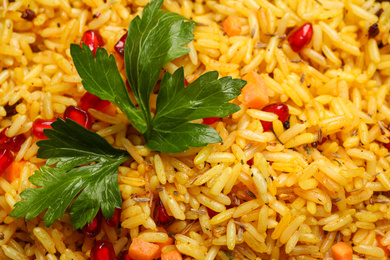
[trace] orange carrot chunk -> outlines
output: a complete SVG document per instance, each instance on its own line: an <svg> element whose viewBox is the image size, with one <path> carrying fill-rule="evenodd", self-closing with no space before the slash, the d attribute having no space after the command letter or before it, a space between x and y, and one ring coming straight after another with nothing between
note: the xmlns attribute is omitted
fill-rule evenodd
<svg viewBox="0 0 390 260"><path fill-rule="evenodd" d="M224 22L223 24L223 28L226 33L229 37L235 36L239 36L240 35L242 30L240 25L240 21L238 16L228 16Z"/></svg>
<svg viewBox="0 0 390 260"><path fill-rule="evenodd" d="M182 256L180 252L177 250L172 251L167 253L162 253L161 256L161 260L182 260Z"/></svg>
<svg viewBox="0 0 390 260"><path fill-rule="evenodd" d="M158 259L160 256L160 248L158 245L141 240L143 239L135 238L132 242L129 249L128 253L132 260L149 260Z"/></svg>
<svg viewBox="0 0 390 260"><path fill-rule="evenodd" d="M14 161L6 168L4 178L9 182L11 182L20 177L20 173L25 164L25 161L21 161L17 162Z"/></svg>
<svg viewBox="0 0 390 260"><path fill-rule="evenodd" d="M242 88L243 102L244 103L251 108L255 108L257 109L263 107L269 103L268 92L267 86L266 85L264 81L261 77L260 75L253 71L251 71L245 75L242 79L247 81L247 83L243 89Z"/></svg>
<svg viewBox="0 0 390 260"><path fill-rule="evenodd" d="M332 246L332 250L333 254L335 260L352 260L353 258L353 251L351 247L344 242L340 242Z"/></svg>

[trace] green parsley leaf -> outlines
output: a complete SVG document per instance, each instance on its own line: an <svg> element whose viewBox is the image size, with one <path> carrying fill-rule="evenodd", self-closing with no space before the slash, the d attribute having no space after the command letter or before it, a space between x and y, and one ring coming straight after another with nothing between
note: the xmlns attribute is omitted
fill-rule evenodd
<svg viewBox="0 0 390 260"><path fill-rule="evenodd" d="M128 81L135 97L148 122L150 131L151 118L149 104L149 98L158 80L163 65L172 60L188 53L189 49L183 46L191 41L194 37L192 33L194 28L194 23L190 21L186 22L187 18L175 13L160 9L164 0L155 0L146 6L143 12L142 19L138 16L130 23L128 30L128 36L125 43L125 65ZM182 84L184 87L184 80Z"/></svg>
<svg viewBox="0 0 390 260"><path fill-rule="evenodd" d="M99 97L104 100L108 100L113 104L121 109L121 111L125 113L135 128L143 134L146 130L146 122L140 110L138 110L130 99L126 86L118 70L115 58L112 54L109 57L106 50L99 47L96 52L96 59L95 59L91 50L85 43L82 43L84 48L72 43L70 49L74 64L82 80L82 84L87 91Z"/></svg>
<svg viewBox="0 0 390 260"><path fill-rule="evenodd" d="M157 100L157 110L153 119L149 103L150 97L158 81L163 65L172 60L188 53L189 49L183 46L193 40L194 23L181 15L160 9L164 0L154 0L144 8L142 18L137 17L129 24L128 35L125 45L125 53L124 57L126 72L129 84L139 107L139 111L132 103L119 73L113 55L108 56L106 50L98 48L95 59L91 51L84 45L83 50L77 45L71 45L71 53L77 70L87 91L98 96L102 99L109 100L119 107L127 116L134 127L144 135L147 147L152 150L174 153L186 150L190 147L198 147L222 141L216 130L209 126L190 123L191 120L210 117L225 117L239 110L237 105L227 102L234 99L240 94L239 90L244 87L245 81L228 77L218 78L218 72L207 72L185 88L184 79L184 69L180 68L172 75L166 72L162 80Z"/></svg>
<svg viewBox="0 0 390 260"><path fill-rule="evenodd" d="M157 100L157 111L155 116L152 121L153 130L147 137L149 149L165 152L179 152L188 149L189 146L195 147L204 146L210 143L221 142L222 140L214 129L206 125L189 123L188 122L196 119L216 116L219 117L225 117L239 110L238 106L234 104L226 102L234 98L240 94L240 89L245 85L245 81L238 79L231 79L231 77L225 77L218 80L218 72L208 72L202 75L187 87L183 87L184 77L184 72L183 68L179 68L172 76L168 73L164 75Z"/></svg>
<svg viewBox="0 0 390 260"><path fill-rule="evenodd" d="M28 220L34 218L39 214L47 209L43 220L48 227L61 217L72 202L69 212L72 214L71 219L75 229L82 228L87 222L91 222L101 207L104 217L109 218L113 216L116 207L121 208L122 201L117 180L117 174L118 168L122 163L130 158L126 151L113 148L104 138L69 119L65 121L59 118L51 124L53 129L45 129L44 133L49 139L36 142L39 147L38 158L49 158L47 165L57 163L55 168L44 166L28 179L39 188L30 188L19 194L24 200L17 202L10 216L18 218L24 217Z"/></svg>

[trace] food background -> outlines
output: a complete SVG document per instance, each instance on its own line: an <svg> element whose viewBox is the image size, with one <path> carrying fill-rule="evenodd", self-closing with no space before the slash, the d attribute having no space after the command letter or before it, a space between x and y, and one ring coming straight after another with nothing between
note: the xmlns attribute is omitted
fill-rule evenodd
<svg viewBox="0 0 390 260"><path fill-rule="evenodd" d="M79 230L74 230L68 212L48 229L42 221L43 214L27 222L9 216L22 191L33 186L27 179L46 162L37 157L37 137L32 134L36 119L49 120L63 116L68 106L80 106L85 92L70 55L70 43L79 43L86 31L95 29L101 36L106 50L114 55L121 74L126 79L122 55L115 50L115 45L125 33L131 20L141 13L148 1L68 1L64 0L12 1L4 0L0 6L0 62L2 70L0 74L0 139L21 136L18 149L12 152L15 163L0 177L0 259L88 259L96 240L106 240L112 242L116 254L129 249L132 240L138 237L152 243L170 236L175 238L174 246L166 247L163 251L179 250L184 258L217 259L322 259L332 257L332 246L341 241L353 249L353 259L387 259L387 248L390 244L390 198L390 166L388 144L390 117L389 99L390 75L390 3L370 1L281 0L205 1L164 1L163 9L180 14L197 22L193 42L188 44L189 54L166 64L163 69L171 73L183 65L187 82L191 82L207 71L218 70L220 75L238 78L256 72L266 84L270 104L281 103L289 107L288 126L273 114L261 112L265 105L248 104L243 94L233 102L241 107L240 111L214 122L206 119L197 123L208 123L219 132L223 142L177 154L164 154L151 151L146 147L144 138L132 127L124 114L112 105L101 111L93 108L87 109L93 119L92 129L114 146L128 151L133 158L119 168L118 181L123 201L119 224L112 227L103 222L100 233L91 238ZM298 53L292 50L289 36L306 22L312 23L313 37ZM163 224L156 216L160 198L169 215L185 216ZM264 130L264 121L272 121L273 132ZM151 108L155 109L156 91L151 98ZM167 183L161 184L161 173L166 175ZM262 177L255 181L252 172ZM219 195L210 193L214 189Z"/></svg>

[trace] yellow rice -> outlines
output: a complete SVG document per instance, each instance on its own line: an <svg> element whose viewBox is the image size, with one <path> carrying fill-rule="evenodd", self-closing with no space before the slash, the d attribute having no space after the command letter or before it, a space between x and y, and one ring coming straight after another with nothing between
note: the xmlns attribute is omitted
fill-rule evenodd
<svg viewBox="0 0 390 260"><path fill-rule="evenodd" d="M271 103L286 103L290 110L290 128L286 130L274 114L251 108L244 104L241 95L233 102L242 107L240 111L211 125L221 134L223 142L177 154L159 154L146 148L144 139L129 123L126 117L118 110L109 115L94 109L88 111L96 120L91 128L113 145L126 150L133 157L120 167L118 180L122 198L121 228L105 226L95 238L90 238L73 229L68 212L47 229L42 221L43 214L28 222L8 216L22 191L33 186L28 179L45 161L36 157L38 139L32 135L32 123L36 118L49 119L61 117L67 106L77 106L85 92L71 59L69 48L71 43L78 43L86 30L97 29L104 39L106 50L116 57L121 74L125 77L124 64L113 47L126 30L130 21L141 13L148 0L121 0L105 2L101 0L3 0L0 7L0 131L9 126L6 134L9 138L23 133L26 139L14 161L27 161L17 178L11 182L0 176L0 259L88 259L95 240L107 240L113 243L116 254L129 248L132 240L137 237L149 242L164 242L171 236L175 238L174 244L162 248L163 252L178 250L185 259L261 259L332 259L332 244L343 241L353 248L353 259L386 259L384 250L378 246L377 236L383 246L390 246L390 156L385 144L389 143L390 107L390 2L359 1L291 0L165 0L162 8L184 15L200 24L194 28L194 41L188 44L190 53L165 65L164 69L171 73L183 65L188 82L207 71L218 70L221 76L240 78L252 70L260 74L268 88ZM286 39L292 30L306 22L312 22L314 34L310 44L299 53L294 53ZM156 229L154 210L158 196L167 210L176 220L166 228L168 234ZM242 30L241 35L229 37L221 26L228 15L238 16ZM20 14L29 7L38 16L32 21L23 20ZM259 120L272 122L275 133L265 132ZM369 27L378 23L379 33L375 38L369 38ZM137 197L151 197L150 203L135 201ZM11 116L5 111L10 105L17 113ZM217 214L210 218L206 208L214 210Z"/></svg>

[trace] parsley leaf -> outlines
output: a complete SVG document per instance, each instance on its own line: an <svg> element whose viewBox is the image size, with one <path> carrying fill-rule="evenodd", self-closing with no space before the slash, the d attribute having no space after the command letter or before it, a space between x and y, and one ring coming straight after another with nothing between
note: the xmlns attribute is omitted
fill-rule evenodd
<svg viewBox="0 0 390 260"><path fill-rule="evenodd" d="M113 104L121 109L126 115L135 128L143 134L146 130L146 122L140 110L138 110L130 99L126 86L120 74L114 57L111 53L109 57L106 50L99 47L96 52L96 60L94 57L93 53L85 43L82 43L84 48L72 43L70 49L74 64L82 80L82 84L87 91L99 97L104 100L108 100Z"/></svg>
<svg viewBox="0 0 390 260"><path fill-rule="evenodd" d="M25 217L28 221L47 209L43 220L48 227L61 217L72 202L69 212L72 214L71 219L75 229L81 228L93 219L100 208L107 219L114 215L115 207L121 208L122 201L117 180L117 174L118 168L122 163L130 158L126 151L113 148L104 138L69 119L65 121L59 118L51 124L53 129L44 129L45 134L49 139L36 142L39 147L38 157L48 159L47 165L56 164L55 168L44 166L29 178L30 182L40 187L26 189L20 195L24 200L17 202L10 216L18 218ZM92 164L83 167L88 163Z"/></svg>
<svg viewBox="0 0 390 260"><path fill-rule="evenodd" d="M228 77L218 78L218 72L207 72L185 88L184 79L184 69L180 68L172 75L166 72L162 80L157 100L157 110L154 117L150 108L149 99L158 81L163 65L172 60L188 53L189 49L183 46L193 40L194 23L181 15L160 9L164 0L154 0L144 8L142 18L137 16L129 25L128 36L126 40L124 57L126 72L129 84L140 109L132 103L117 68L113 55L108 56L107 52L103 49L98 48L95 60L91 51L84 45L83 49L77 45L71 45L71 53L77 70L87 91L98 96L102 99L109 100L119 107L127 116L134 127L144 135L147 147L152 150L175 153L187 150L190 146L197 147L222 141L216 130L209 126L190 123L191 120L210 117L224 117L239 110L237 105L227 102L234 99L240 94L239 90L244 87L245 81Z"/></svg>
<svg viewBox="0 0 390 260"><path fill-rule="evenodd" d="M184 72L183 68L179 68L172 76L168 73L164 75L157 100L157 111L155 116L152 120L153 131L147 136L149 148L153 150L157 150L165 152L179 152L188 149L188 146L198 147L207 145L208 143L221 142L222 140L214 129L208 126L201 124L187 123L195 119L211 117L215 116L220 117L224 117L239 110L238 106L227 101L235 98L240 93L239 90L245 85L244 81L227 77L218 79L218 72L214 71L205 73L192 83L184 88Z"/></svg>
<svg viewBox="0 0 390 260"><path fill-rule="evenodd" d="M183 46L191 41L194 37L192 33L194 26L194 22L184 22L188 19L178 14L166 11L160 9L164 0L155 0L145 7L143 12L142 19L138 16L129 24L128 35L125 44L125 66L128 80L134 95L141 109L145 113L145 118L150 126L151 118L149 104L149 98L158 80L161 69L167 62L184 55L188 53L189 49ZM184 87L184 80L182 84Z"/></svg>

